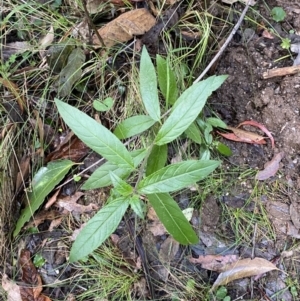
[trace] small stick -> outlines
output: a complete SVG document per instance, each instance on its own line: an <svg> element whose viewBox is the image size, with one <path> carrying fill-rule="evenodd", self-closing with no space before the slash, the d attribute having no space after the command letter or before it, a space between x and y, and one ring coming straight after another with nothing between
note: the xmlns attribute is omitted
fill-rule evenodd
<svg viewBox="0 0 300 301"><path fill-rule="evenodd" d="M248 0L246 5L238 21L234 27L232 31L225 42L222 46L219 51L212 60L209 64L201 74L193 83L194 84L198 82L202 79L212 66L214 64L224 51L230 42L240 26L242 22L249 7L251 0Z"/></svg>
<svg viewBox="0 0 300 301"><path fill-rule="evenodd" d="M95 25L91 19L89 13L87 9L87 5L86 0L82 0L82 2L85 14L89 25L94 31L102 47L105 47L105 44L97 29Z"/></svg>
<svg viewBox="0 0 300 301"><path fill-rule="evenodd" d="M296 66L292 66L280 68L275 68L267 71L263 73L263 79L267 79L280 76L291 75L295 74L300 72L300 65Z"/></svg>

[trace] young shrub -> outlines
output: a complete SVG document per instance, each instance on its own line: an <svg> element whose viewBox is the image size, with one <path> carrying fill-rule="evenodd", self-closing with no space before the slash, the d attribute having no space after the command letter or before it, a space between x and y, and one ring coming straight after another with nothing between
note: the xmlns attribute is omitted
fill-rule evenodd
<svg viewBox="0 0 300 301"><path fill-rule="evenodd" d="M65 122L78 137L88 146L108 161L98 168L84 184L82 189L93 189L113 185L108 201L102 209L90 220L79 234L71 249L70 258L71 262L77 261L90 253L103 243L115 230L129 206L139 217L143 217L141 195L145 196L153 207L161 221L169 232L176 240L185 245L197 243L198 237L170 193L184 188L204 178L212 172L219 166L220 162L213 160L189 160L165 166L167 157L167 144L175 140L192 125L202 110L208 98L225 80L227 76L212 76L201 82L195 84L182 93L175 102L173 98L176 94L171 91L175 84L175 79L170 69L162 58L158 57L159 84L168 104L175 103L165 120L161 116L161 109L158 94L156 70L145 47L142 52L140 68L140 91L146 114L128 118L118 125L113 133L90 117L77 109L57 99L55 101L59 112ZM154 126L159 127L155 137L146 148L133 151L128 151L121 140L141 133ZM132 174L136 174L137 182L133 187L126 181ZM165 83L163 79L163 73L167 74ZM146 166L145 177L142 177Z"/></svg>

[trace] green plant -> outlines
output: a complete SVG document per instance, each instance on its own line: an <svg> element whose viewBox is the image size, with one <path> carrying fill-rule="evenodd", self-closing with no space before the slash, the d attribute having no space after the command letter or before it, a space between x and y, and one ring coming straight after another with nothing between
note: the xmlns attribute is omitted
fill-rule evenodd
<svg viewBox="0 0 300 301"><path fill-rule="evenodd" d="M145 47L142 52L140 67L140 90L143 103L148 114L130 117L119 124L113 133L93 119L77 109L57 99L55 101L59 112L65 122L84 143L105 158L107 162L97 169L83 185L82 189L93 189L113 184L113 188L107 203L86 225L78 236L71 249L70 260L72 262L82 258L90 253L103 243L117 227L129 206L138 216L143 217L143 207L140 196L145 195L170 234L183 245L196 243L198 238L177 204L169 193L186 187L204 178L218 167L221 162L212 160L189 160L165 166L167 157L167 144L179 137L197 118L211 93L218 88L225 80L227 76L213 76L188 88L175 102L172 108L164 114L167 118L162 118L157 85L157 78L155 68ZM171 71L160 57L157 61L158 69L159 86L167 104L173 102L170 87L174 86L175 76L170 76ZM154 137L144 149L129 151L120 140L139 134L149 128L153 128ZM146 167L146 177L142 177Z"/></svg>
<svg viewBox="0 0 300 301"><path fill-rule="evenodd" d="M271 10L271 14L274 21L279 22L283 21L284 20L286 16L286 12L284 11L282 7L275 7Z"/></svg>
<svg viewBox="0 0 300 301"><path fill-rule="evenodd" d="M291 40L288 38L283 38L281 43L280 46L284 49L290 49L291 45Z"/></svg>
<svg viewBox="0 0 300 301"><path fill-rule="evenodd" d="M231 156L231 150L227 146L222 143L218 141L214 141L212 135L213 127L222 128L226 129L227 125L223 121L219 119L214 117L210 117L205 119L199 116L194 123L191 124L189 128L184 132L191 140L200 145L200 158L205 159L209 159L211 155L211 150L217 150L221 154L227 156Z"/></svg>
<svg viewBox="0 0 300 301"><path fill-rule="evenodd" d="M227 288L223 286L222 286L216 291L216 295L215 296L217 300L228 301L232 300L231 299L230 296L227 295L228 291L227 293Z"/></svg>

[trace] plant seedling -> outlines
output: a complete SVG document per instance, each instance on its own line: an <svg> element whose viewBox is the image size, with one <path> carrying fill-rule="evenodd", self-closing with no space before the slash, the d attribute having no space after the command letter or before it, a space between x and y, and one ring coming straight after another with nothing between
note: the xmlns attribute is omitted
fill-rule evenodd
<svg viewBox="0 0 300 301"><path fill-rule="evenodd" d="M274 7L271 11L271 13L273 20L277 22L281 22L285 19L286 15L286 13L283 9L282 7Z"/></svg>
<svg viewBox="0 0 300 301"><path fill-rule="evenodd" d="M72 247L69 261L74 262L88 255L104 242L115 230L129 207L139 216L143 218L143 205L141 199L148 200L169 233L179 242L184 245L197 243L198 237L170 193L182 189L203 179L217 168L221 162L213 160L189 160L165 166L167 157L167 144L180 137L183 132L194 122L202 110L208 98L225 80L228 76L213 76L193 85L182 93L176 101L173 100L174 95L168 92L174 85L175 76L170 76L171 70L165 64L162 58L157 59L158 68L160 75L159 85L163 90L168 103L174 104L171 110L162 117L158 91L156 71L147 50L143 48L140 65L140 91L145 110L148 114L130 117L121 122L113 133L93 119L77 109L57 99L55 101L59 112L65 122L84 143L108 161L98 168L84 184L82 189L93 189L113 185L108 201L102 209L92 218L88 222L79 234ZM128 150L120 139L124 139L141 133L151 128L153 125L155 136L144 149ZM169 73L165 75L166 82L162 81L164 72ZM132 183L131 179L135 179L134 186ZM145 167L147 171L143 178Z"/></svg>

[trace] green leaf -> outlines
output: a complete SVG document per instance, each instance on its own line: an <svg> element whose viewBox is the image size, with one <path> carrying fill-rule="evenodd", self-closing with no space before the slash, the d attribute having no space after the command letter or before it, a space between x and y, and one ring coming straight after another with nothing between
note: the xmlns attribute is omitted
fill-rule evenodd
<svg viewBox="0 0 300 301"><path fill-rule="evenodd" d="M156 121L160 121L160 106L158 96L157 81L155 69L148 53L144 45L142 52L140 66L140 89L142 100L144 104L146 110L152 119Z"/></svg>
<svg viewBox="0 0 300 301"><path fill-rule="evenodd" d="M137 195L133 195L129 200L130 205L132 209L135 213L136 215L142 219L144 219L144 212L141 200L140 199Z"/></svg>
<svg viewBox="0 0 300 301"><path fill-rule="evenodd" d="M120 167L115 164L110 162L106 162L97 169L94 172L84 184L81 188L85 190L95 189L108 186L112 184L111 179L109 173L110 171L117 175L118 177L123 178L127 177L130 173L131 173L132 169L125 169ZM137 167L145 157L147 152L147 149L140 149L134 151L130 153L132 157L134 162L134 166Z"/></svg>
<svg viewBox="0 0 300 301"><path fill-rule="evenodd" d="M201 134L201 132L199 128L195 122L193 122L185 131L185 133L189 139L190 139L195 142L195 143L200 144L202 143Z"/></svg>
<svg viewBox="0 0 300 301"><path fill-rule="evenodd" d="M90 117L84 113L73 107L57 99L56 98L55 102L57 106L58 110L65 122L71 129L75 134L80 139L88 146L96 152L105 158L109 161L125 169L133 169L134 167L133 161L131 156L127 149L117 137L113 134L106 128Z"/></svg>
<svg viewBox="0 0 300 301"><path fill-rule="evenodd" d="M208 149L205 145L204 147L201 147L200 154L200 160L209 160L210 158L210 152L209 147Z"/></svg>
<svg viewBox="0 0 300 301"><path fill-rule="evenodd" d="M25 223L32 217L34 213L41 205L44 201L45 198L53 189L65 176L74 164L71 160L63 160L61 161L55 161L51 162L45 167L40 168L34 177L32 181L32 191L27 193L28 197L29 205L25 207L22 211L20 216L17 222L16 227L12 236L16 237Z"/></svg>
<svg viewBox="0 0 300 301"><path fill-rule="evenodd" d="M154 145L149 156L147 161L146 174L147 176L151 174L164 167L167 161L168 149L167 145L157 146L159 145Z"/></svg>
<svg viewBox="0 0 300 301"><path fill-rule="evenodd" d="M182 212L178 205L170 195L166 193L162 193L158 194L152 194L147 196L149 201L153 207L157 215L167 230L173 237L177 241L184 245L193 244L197 243L199 239L186 218Z"/></svg>
<svg viewBox="0 0 300 301"><path fill-rule="evenodd" d="M275 7L271 10L271 14L274 21L279 22L283 21L284 20L286 16L286 12L284 11L282 7Z"/></svg>
<svg viewBox="0 0 300 301"><path fill-rule="evenodd" d="M114 133L119 139L125 139L133 136L143 132L151 127L156 121L151 118L150 116L144 115L137 115L124 120L115 128Z"/></svg>
<svg viewBox="0 0 300 301"><path fill-rule="evenodd" d="M168 62L159 55L157 55L156 58L157 65L158 81L160 89L165 99L167 104L174 104L178 97L178 91L176 82L176 78L174 73L169 66Z"/></svg>
<svg viewBox="0 0 300 301"><path fill-rule="evenodd" d="M232 154L232 152L230 148L224 144L220 142L217 142L216 148L220 154L227 156L231 156Z"/></svg>
<svg viewBox="0 0 300 301"><path fill-rule="evenodd" d="M155 139L155 144L162 145L168 143L172 141L183 133L191 124L197 117L206 103L207 99L215 89L216 91L228 76L222 76L212 76L205 80L200 82L193 85L185 91L183 93L176 102L170 115L162 126L157 135Z"/></svg>
<svg viewBox="0 0 300 301"><path fill-rule="evenodd" d="M207 126L204 131L204 138L206 142L207 145L210 145L212 143L213 139L212 135L211 134L212 130L212 126L209 124L207 124Z"/></svg>
<svg viewBox="0 0 300 301"><path fill-rule="evenodd" d="M147 194L169 192L178 190L188 186L195 183L200 180L204 178L219 166L220 162L211 160L204 161L190 160L167 166L150 175L141 181L138 185L138 192L142 194Z"/></svg>
<svg viewBox="0 0 300 301"><path fill-rule="evenodd" d="M282 38L280 46L284 49L290 49L291 45L291 40L288 38Z"/></svg>
<svg viewBox="0 0 300 301"><path fill-rule="evenodd" d="M33 263L35 267L39 268L43 266L46 262L46 259L41 255L43 254L38 253L34 256L33 261Z"/></svg>
<svg viewBox="0 0 300 301"><path fill-rule="evenodd" d="M224 286L222 286L217 290L216 295L217 300L223 300L227 295L227 288Z"/></svg>
<svg viewBox="0 0 300 301"><path fill-rule="evenodd" d="M127 183L114 173L111 171L110 170L110 175L111 181L116 191L122 196L127 196L133 193L133 187Z"/></svg>
<svg viewBox="0 0 300 301"><path fill-rule="evenodd" d="M102 112L107 111L112 108L114 101L110 96L102 101L96 100L93 101L93 106L95 110Z"/></svg>
<svg viewBox="0 0 300 301"><path fill-rule="evenodd" d="M220 128L227 129L227 127L226 123L224 123L221 119L213 117L210 117L206 119L206 122L211 125L211 126Z"/></svg>
<svg viewBox="0 0 300 301"><path fill-rule="evenodd" d="M111 202L106 205L94 216L89 220L85 226L80 232L72 246L70 254L70 262L73 262L83 258L92 252L97 248L115 231L127 209L129 205L128 199L125 197L121 197Z"/></svg>
<svg viewBox="0 0 300 301"><path fill-rule="evenodd" d="M83 49L79 48L75 48L71 53L69 56L67 64L62 70L60 73L58 81L58 93L59 97L65 97L71 94L72 88L76 82L80 79L82 74L82 70L81 69L85 61L85 55Z"/></svg>

